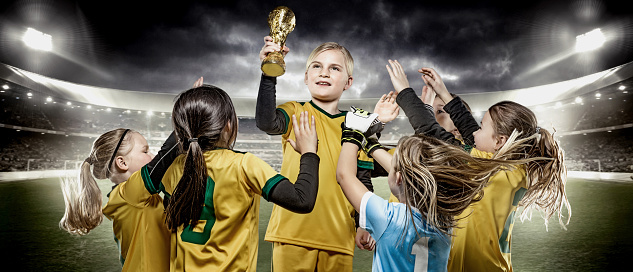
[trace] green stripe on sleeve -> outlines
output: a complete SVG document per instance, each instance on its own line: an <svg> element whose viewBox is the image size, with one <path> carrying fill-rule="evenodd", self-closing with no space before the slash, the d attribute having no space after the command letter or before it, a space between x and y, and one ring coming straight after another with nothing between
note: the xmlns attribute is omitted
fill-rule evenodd
<svg viewBox="0 0 633 272"><path fill-rule="evenodd" d="M262 189L262 195L266 201L269 201L269 194L271 189L274 188L275 185L281 181L281 180L286 179L285 177L279 174L277 174L268 180L265 185Z"/></svg>
<svg viewBox="0 0 633 272"><path fill-rule="evenodd" d="M357 167L366 169L373 170L374 168L374 163L369 161L357 160Z"/></svg>
<svg viewBox="0 0 633 272"><path fill-rule="evenodd" d="M155 194L160 192L160 190L159 188L155 188L152 182L148 169L147 165L146 165L141 168L141 176L144 183L145 187L150 194Z"/></svg>
<svg viewBox="0 0 633 272"><path fill-rule="evenodd" d="M277 110L281 111L283 114L285 118L286 124L286 128L283 134L286 134L288 131L290 126L291 126L290 122L290 118L286 111L280 108L277 108Z"/></svg>

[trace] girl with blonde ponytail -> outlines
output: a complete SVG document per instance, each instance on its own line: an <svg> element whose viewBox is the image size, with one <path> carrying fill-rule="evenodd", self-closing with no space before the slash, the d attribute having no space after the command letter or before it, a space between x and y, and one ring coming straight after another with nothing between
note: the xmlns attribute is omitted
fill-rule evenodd
<svg viewBox="0 0 633 272"><path fill-rule="evenodd" d="M90 154L82 164L78 178L67 178L62 180L62 191L65 203L65 213L59 224L61 228L75 235L85 235L102 223L103 215L113 222L113 230L116 242L120 251L120 259L123 271L169 271L169 240L170 234L164 222L164 208L163 199L153 191L158 185L164 173L177 155L176 138L174 133L167 139L157 157L152 154L145 138L137 132L129 129L119 128L105 133L95 140ZM106 204L102 207L102 193L95 179L110 179L114 184Z"/></svg>

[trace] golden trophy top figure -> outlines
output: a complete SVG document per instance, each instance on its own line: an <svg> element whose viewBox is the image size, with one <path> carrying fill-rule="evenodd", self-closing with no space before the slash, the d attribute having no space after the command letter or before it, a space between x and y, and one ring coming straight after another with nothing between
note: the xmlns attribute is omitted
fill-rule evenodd
<svg viewBox="0 0 633 272"><path fill-rule="evenodd" d="M294 30L295 24L295 14L287 7L283 6L279 6L269 13L268 22L270 28L270 32L269 36L274 40L272 41L278 44L283 48L288 34ZM265 75L276 77L285 74L285 63L281 52L271 52L266 56L262 62L261 68Z"/></svg>

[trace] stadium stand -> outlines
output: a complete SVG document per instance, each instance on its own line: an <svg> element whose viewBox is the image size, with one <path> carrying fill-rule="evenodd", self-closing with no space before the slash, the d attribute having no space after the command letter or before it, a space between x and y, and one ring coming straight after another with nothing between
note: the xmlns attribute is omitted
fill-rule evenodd
<svg viewBox="0 0 633 272"><path fill-rule="evenodd" d="M120 127L128 127L138 131L148 139L155 152L171 131L170 112L149 112L134 109L112 108L61 99L41 91L36 91L0 78L0 105L2 109L0 119L1 142L0 147L0 171L15 171L65 169L85 158L95 137L109 130ZM633 87L633 76L583 94L579 96L537 105L530 106L541 122L541 126L555 132L565 150L568 170L615 172L633 172L633 148L629 145L633 136L633 94L627 88ZM240 116L239 121L239 133L234 149L253 153L279 170L282 156L280 136L267 135L258 129L252 116ZM412 134L413 130L405 116L400 116L385 126L381 139L384 143L395 144L400 137Z"/></svg>

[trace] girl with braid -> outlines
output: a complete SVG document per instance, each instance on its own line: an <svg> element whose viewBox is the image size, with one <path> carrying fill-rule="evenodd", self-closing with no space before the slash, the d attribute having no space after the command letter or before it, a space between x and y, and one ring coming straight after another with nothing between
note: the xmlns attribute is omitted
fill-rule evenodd
<svg viewBox="0 0 633 272"><path fill-rule="evenodd" d="M177 140L173 132L163 145L157 156L152 155L146 140L139 132L128 129L119 128L105 133L94 141L90 155L83 162L78 178L62 179L62 191L65 203L65 213L59 224L61 228L75 235L85 235L102 223L103 215L113 222L113 229L115 240L119 249L122 271L169 271L170 233L166 225L163 200L156 190L166 170L177 156ZM102 193L95 179L110 179L114 184L106 205L102 207Z"/></svg>
<svg viewBox="0 0 633 272"><path fill-rule="evenodd" d="M168 169L162 181L166 194L171 196L167 212L166 222L172 233L171 271L252 271L256 269L258 246L259 196L293 212L308 213L312 211L317 197L319 158L317 154L317 140L314 116L310 121L307 112L301 112L299 116L292 115L292 121L295 132L295 139L289 139L292 146L301 155L300 170L294 184L262 160L249 153L240 152L232 149L238 130L237 116L230 98L222 89L209 85L203 85L186 91L178 96L172 115L172 122L183 152Z"/></svg>

